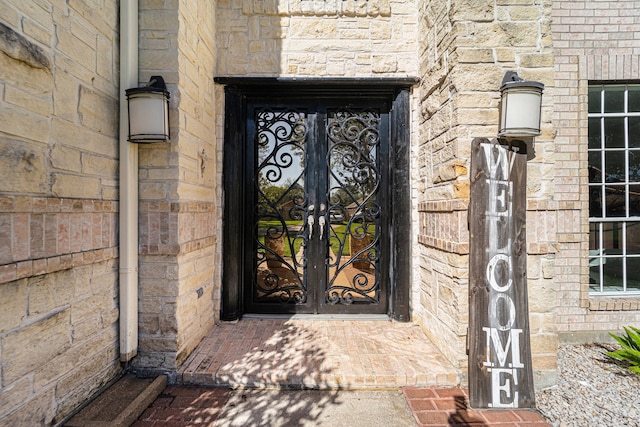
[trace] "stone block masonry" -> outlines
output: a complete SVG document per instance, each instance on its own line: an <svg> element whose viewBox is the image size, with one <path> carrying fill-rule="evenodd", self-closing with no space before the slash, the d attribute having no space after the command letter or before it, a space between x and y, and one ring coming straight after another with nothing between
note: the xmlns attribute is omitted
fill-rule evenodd
<svg viewBox="0 0 640 427"><path fill-rule="evenodd" d="M46 425L60 421L81 403L120 371L119 358L117 351L118 333L117 293L114 285L117 281L117 260L112 259L13 281L0 284L0 361L2 365L0 380L0 419L3 425Z"/></svg>
<svg viewBox="0 0 640 427"><path fill-rule="evenodd" d="M417 26L416 1L383 0L355 1L332 0L328 1L290 0L274 2L250 1L223 3L217 5L217 44L220 55L217 71L217 76L350 77L364 77L417 76L417 66L414 42L418 39Z"/></svg>
<svg viewBox="0 0 640 427"><path fill-rule="evenodd" d="M528 184L527 199L537 203L527 205L527 252L534 274L529 278L530 316L536 319L536 327L531 329L533 362L538 388L554 382L555 362L549 360L555 340L555 326L551 320L555 303L549 296L553 281L552 264L557 251L556 224L557 207L551 204L554 193L552 172L554 164L551 124L553 74L551 41L549 37L550 9L528 1L471 2L455 1L449 2L427 1L420 4L418 45L420 88L414 92L418 105L415 115L417 137L413 149L415 162L412 168L414 187L414 227L419 230L416 243L421 247L414 258L415 269L414 280L420 284L414 292L414 317L425 325L429 335L457 367L465 369L466 328L459 327L468 323L468 254L467 207L470 195L469 186L470 147L473 137L491 137L497 134L499 87L506 70L516 70L527 79L543 81L548 89L543 106L543 134L537 139L527 165Z"/></svg>
<svg viewBox="0 0 640 427"><path fill-rule="evenodd" d="M199 342L218 316L220 295L220 253L218 237L222 221L220 185L221 171L218 160L217 109L213 78L216 70L216 2L201 0L185 2L140 2L140 80L145 81L152 75L159 74L163 76L171 93L171 142L167 144L152 144L139 148L140 160L140 233L140 348L134 363L136 368L154 370L175 369ZM241 1L231 3L243 7Z"/></svg>
<svg viewBox="0 0 640 427"><path fill-rule="evenodd" d="M117 198L118 142L117 103L119 91L115 58L118 54L118 1L110 0L90 4L82 0L25 2L20 0L0 0L0 169L2 173L0 180L0 425L49 425L58 423L121 371L118 350L118 273Z"/></svg>

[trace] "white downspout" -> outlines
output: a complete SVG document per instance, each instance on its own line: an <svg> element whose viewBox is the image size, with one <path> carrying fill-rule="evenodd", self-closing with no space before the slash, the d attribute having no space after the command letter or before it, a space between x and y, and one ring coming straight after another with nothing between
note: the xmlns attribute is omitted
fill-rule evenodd
<svg viewBox="0 0 640 427"><path fill-rule="evenodd" d="M119 262L120 348L120 362L127 362L137 355L138 343L138 149L136 144L128 142L128 111L125 90L138 86L138 0L120 0L120 97L119 170Z"/></svg>

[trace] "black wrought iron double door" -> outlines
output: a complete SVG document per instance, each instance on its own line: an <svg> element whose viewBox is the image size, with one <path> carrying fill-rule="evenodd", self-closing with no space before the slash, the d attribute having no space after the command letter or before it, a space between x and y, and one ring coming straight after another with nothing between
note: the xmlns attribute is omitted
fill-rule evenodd
<svg viewBox="0 0 640 427"><path fill-rule="evenodd" d="M245 178L245 308L247 312L268 313L387 313L389 265L389 109L385 102L373 100L354 102L326 100L318 101L295 100L280 104L269 100L247 103L246 140L248 144Z"/></svg>

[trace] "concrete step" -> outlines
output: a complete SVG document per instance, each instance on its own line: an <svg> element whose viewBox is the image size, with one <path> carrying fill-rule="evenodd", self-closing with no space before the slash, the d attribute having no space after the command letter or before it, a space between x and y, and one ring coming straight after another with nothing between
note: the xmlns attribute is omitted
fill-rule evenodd
<svg viewBox="0 0 640 427"><path fill-rule="evenodd" d="M167 377L162 375L154 379L138 378L133 374L127 374L120 379L91 402L65 424L66 427L128 427L135 422L138 418L147 408L163 391L167 384Z"/></svg>

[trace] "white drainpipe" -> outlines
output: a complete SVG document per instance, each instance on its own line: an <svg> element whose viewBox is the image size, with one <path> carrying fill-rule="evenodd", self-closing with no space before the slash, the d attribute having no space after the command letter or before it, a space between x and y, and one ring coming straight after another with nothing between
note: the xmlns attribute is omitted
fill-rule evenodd
<svg viewBox="0 0 640 427"><path fill-rule="evenodd" d="M136 144L128 142L128 111L125 90L138 86L138 0L120 0L120 91L119 176L119 261L120 349L120 362L127 362L137 355L138 343L138 149Z"/></svg>

